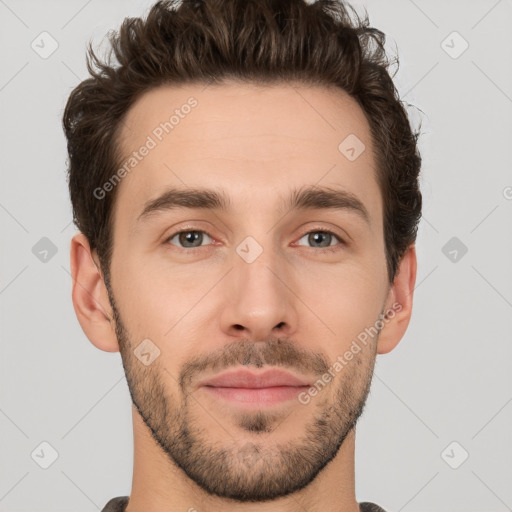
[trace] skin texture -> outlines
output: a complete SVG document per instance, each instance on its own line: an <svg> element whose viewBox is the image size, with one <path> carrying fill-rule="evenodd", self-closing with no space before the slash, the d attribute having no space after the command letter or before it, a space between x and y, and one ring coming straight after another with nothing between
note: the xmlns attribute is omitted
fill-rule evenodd
<svg viewBox="0 0 512 512"><path fill-rule="evenodd" d="M199 102L118 184L114 220L114 247L111 268L111 289L107 291L96 253L80 233L71 242L72 297L78 320L90 341L102 351L120 351L133 403L134 471L128 512L193 510L202 511L357 511L354 478L355 423L364 406L377 353L390 352L403 337L410 319L417 264L414 245L406 252L392 286L387 282L381 195L378 187L369 124L357 103L341 90L286 84L265 87L227 82L221 85L162 86L143 95L129 111L119 140L125 156L140 147L159 124L192 96ZM401 305L368 342L306 405L295 399L278 404L245 409L212 395L198 383L225 370L283 368L313 384L349 349L356 338L396 304ZM350 192L362 202L369 214L368 224L351 209L286 210L283 201L293 190L312 185ZM206 188L221 192L230 200L227 210L173 208L136 220L146 203L171 187L183 190ZM367 148L352 162L337 147L349 134L355 134ZM143 364L134 351L147 338L160 353L150 365ZM255 256L255 240L262 251L251 263L241 256L240 246ZM175 236L178 230L189 230L188 236ZM322 234L327 228L336 236Z"/></svg>

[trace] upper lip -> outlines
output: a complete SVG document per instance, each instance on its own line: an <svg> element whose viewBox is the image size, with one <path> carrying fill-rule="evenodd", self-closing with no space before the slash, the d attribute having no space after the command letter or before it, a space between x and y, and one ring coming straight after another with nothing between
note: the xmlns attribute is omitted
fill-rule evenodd
<svg viewBox="0 0 512 512"><path fill-rule="evenodd" d="M226 387L241 388L262 388L278 386L309 386L309 382L286 371L278 369L272 369L257 373L244 369L240 369L235 371L228 371L199 383L199 386Z"/></svg>

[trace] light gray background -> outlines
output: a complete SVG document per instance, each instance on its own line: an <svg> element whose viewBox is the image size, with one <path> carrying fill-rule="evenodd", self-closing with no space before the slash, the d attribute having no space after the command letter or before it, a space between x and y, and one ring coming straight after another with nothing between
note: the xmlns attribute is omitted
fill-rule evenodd
<svg viewBox="0 0 512 512"><path fill-rule="evenodd" d="M512 137L512 0L464 0L368 0L361 4L367 7L372 25L386 32L392 52L397 45L401 66L395 79L403 99L424 111L421 143L424 208L417 244L419 264L413 317L407 333L395 352L379 357L371 395L358 430L356 473L358 499L375 501L390 511L493 512L512 510L512 338ZM130 493L133 457L130 400L119 355L99 351L87 340L76 319L70 297L69 242L74 232L65 176L65 139L60 125L63 107L71 89L86 77L84 47L91 36L97 44L109 29L118 27L124 17L144 14L151 1L52 1L0 0L0 171L1 274L0 279L1 346L0 361L0 511L98 511L112 497ZM57 51L43 60L30 46L46 30L59 44ZM44 236L56 245L57 253L42 263L31 249ZM443 247L454 236L469 249L454 262L443 253ZM50 450L39 445L45 440L59 453L56 461L46 470L35 463L49 457ZM455 30L469 43L469 48L456 59L447 54L459 51L462 41L452 36L442 43ZM470 457L457 469L452 469L461 459L466 450ZM411 109L412 121L418 122L418 113Z"/></svg>

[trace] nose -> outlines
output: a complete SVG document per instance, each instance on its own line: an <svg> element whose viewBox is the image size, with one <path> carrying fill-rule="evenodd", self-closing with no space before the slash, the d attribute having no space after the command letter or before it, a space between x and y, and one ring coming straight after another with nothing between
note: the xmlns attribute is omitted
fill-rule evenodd
<svg viewBox="0 0 512 512"><path fill-rule="evenodd" d="M293 280L291 273L286 269L285 262L280 261L270 250L265 250L256 260L249 263L235 253L234 258L234 269L227 275L226 292L226 298L221 315L221 326L223 331L230 336L250 339L256 341L264 341L270 337L285 336L292 336L297 328L297 300L292 291L290 285Z"/></svg>

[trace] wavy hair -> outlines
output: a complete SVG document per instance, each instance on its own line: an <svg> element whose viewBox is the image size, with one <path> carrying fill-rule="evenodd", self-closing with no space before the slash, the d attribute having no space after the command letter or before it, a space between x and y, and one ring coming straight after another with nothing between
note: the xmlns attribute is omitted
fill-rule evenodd
<svg viewBox="0 0 512 512"><path fill-rule="evenodd" d="M118 31L109 32L110 51L104 61L97 57L89 41L86 59L89 76L70 93L63 116L63 126L67 140L69 188L74 222L98 254L104 275L108 280L112 249L113 210L116 196L115 190L99 201L92 192L114 174L121 161L118 147L119 135L124 116L141 95L160 85L180 85L188 83L220 83L228 79L260 84L274 84L290 81L321 86L338 86L358 102L370 124L377 167L377 178L383 200L384 238L389 283L393 282L401 259L410 244L414 243L421 214L422 198L418 181L421 159L417 146L418 132L413 132L405 109L389 73L390 65L398 62L398 57L390 61L385 50L385 34L369 25L368 14L362 19L353 8L341 0L205 0L162 0L153 5L145 18L126 18Z"/></svg>

